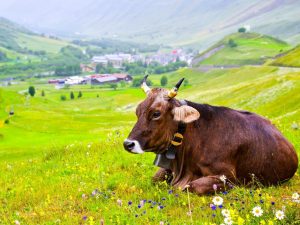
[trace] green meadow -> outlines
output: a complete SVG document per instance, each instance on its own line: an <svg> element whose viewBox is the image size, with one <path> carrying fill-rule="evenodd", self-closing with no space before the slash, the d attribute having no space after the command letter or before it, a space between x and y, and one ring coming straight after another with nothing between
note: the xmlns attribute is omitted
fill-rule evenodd
<svg viewBox="0 0 300 225"><path fill-rule="evenodd" d="M172 188L165 183L153 184L150 179L157 169L153 164L154 154L133 155L123 150L122 143L129 133L136 120L135 107L146 97L139 88L119 87L115 90L87 85L73 86L67 89L56 90L53 85L46 84L46 80L31 79L0 89L0 211L0 224L168 224L224 224L224 217L221 213L222 209L229 209L233 224L300 224L300 205L292 199L293 193L300 191L300 169L291 180L280 186L262 187L256 183L256 188L236 186L231 190L210 196L198 196ZM183 76L188 80L188 85L182 87L177 97L201 103L226 106L237 109L249 110L269 118L295 147L300 157L300 72L287 68L281 68L270 66L245 66L240 68L227 70L213 70L205 73L186 68L167 74L169 89ZM223 205L215 209L211 206L214 195L223 197ZM253 207L260 205L263 210L263 216L255 217L251 212ZM36 94L33 98L24 94L30 85L36 86ZM160 75L150 75L154 86L160 86ZM278 220L275 215L277 210L282 210L285 215L284 220ZM16 113L12 116L7 115L12 108ZM75 95L75 99L70 99L71 90ZM64 95L68 98L63 102L60 95ZM79 90L84 95L77 99ZM45 96L40 96L43 89Z"/></svg>

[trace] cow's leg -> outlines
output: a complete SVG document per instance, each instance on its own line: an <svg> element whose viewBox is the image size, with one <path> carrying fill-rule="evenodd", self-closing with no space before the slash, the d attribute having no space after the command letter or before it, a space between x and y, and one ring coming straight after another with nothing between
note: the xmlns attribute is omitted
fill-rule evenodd
<svg viewBox="0 0 300 225"><path fill-rule="evenodd" d="M167 183L171 183L170 182L172 179L172 171L167 169L161 168L160 168L152 178L152 181L155 182L160 182L167 181Z"/></svg>
<svg viewBox="0 0 300 225"><path fill-rule="evenodd" d="M221 191L225 190L226 182L228 181L226 177L225 182L224 181L224 175L215 175L213 176L208 176L200 178L189 183L188 188L188 190L199 195L201 195L213 193L217 190L217 191Z"/></svg>

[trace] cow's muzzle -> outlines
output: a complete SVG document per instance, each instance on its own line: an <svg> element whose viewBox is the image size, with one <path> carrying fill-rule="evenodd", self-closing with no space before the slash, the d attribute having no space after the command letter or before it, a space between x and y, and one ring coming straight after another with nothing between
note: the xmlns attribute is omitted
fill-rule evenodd
<svg viewBox="0 0 300 225"><path fill-rule="evenodd" d="M126 139L123 143L123 145L126 151L127 150L129 152L139 154L144 153L144 152L141 147L138 141L134 140Z"/></svg>

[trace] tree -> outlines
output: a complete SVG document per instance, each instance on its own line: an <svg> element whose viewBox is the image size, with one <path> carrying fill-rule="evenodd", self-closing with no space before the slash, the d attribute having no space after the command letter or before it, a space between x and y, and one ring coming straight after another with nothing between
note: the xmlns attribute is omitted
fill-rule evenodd
<svg viewBox="0 0 300 225"><path fill-rule="evenodd" d="M74 99L74 94L72 90L70 93L70 99Z"/></svg>
<svg viewBox="0 0 300 225"><path fill-rule="evenodd" d="M229 47L233 48L237 46L237 45L234 41L233 39L229 39L228 43Z"/></svg>
<svg viewBox="0 0 300 225"><path fill-rule="evenodd" d="M82 93L83 92L79 91L78 96L78 98L81 98L82 97Z"/></svg>
<svg viewBox="0 0 300 225"><path fill-rule="evenodd" d="M112 89L116 90L117 88L117 84L115 83L111 83L110 86Z"/></svg>
<svg viewBox="0 0 300 225"><path fill-rule="evenodd" d="M160 81L161 85L162 86L166 86L168 82L168 80L166 76L162 76Z"/></svg>
<svg viewBox="0 0 300 225"><path fill-rule="evenodd" d="M44 90L42 90L41 95L43 98L45 95L45 94Z"/></svg>
<svg viewBox="0 0 300 225"><path fill-rule="evenodd" d="M32 86L30 86L28 90L28 93L33 97L35 94L35 88Z"/></svg>
<svg viewBox="0 0 300 225"><path fill-rule="evenodd" d="M238 32L241 33L245 33L246 32L246 28L242 27L238 29Z"/></svg>

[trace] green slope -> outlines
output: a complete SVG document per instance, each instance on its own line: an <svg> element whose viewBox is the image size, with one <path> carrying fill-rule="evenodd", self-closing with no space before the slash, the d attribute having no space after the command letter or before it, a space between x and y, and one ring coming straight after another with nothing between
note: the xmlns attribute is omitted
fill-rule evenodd
<svg viewBox="0 0 300 225"><path fill-rule="evenodd" d="M213 196L198 196L175 190L170 194L170 187L164 183L157 185L152 184L151 177L157 169L152 163L154 154L133 155L123 150L122 144L136 120L134 111L136 104L144 99L145 95L140 89L106 90L84 86L74 86L67 90L55 90L52 85L40 84L42 80L32 81L38 92L34 98L27 98L21 93L28 88L29 83L24 82L0 89L0 119L4 118L12 105L16 113L7 124L0 123L0 167L1 171L0 182L0 199L3 203L0 212L4 216L0 218L0 224L11 224L18 220L23 224L98 224L101 218L108 224L160 224L161 220L173 224L222 224L224 219L219 208L213 212L210 206ZM280 68L263 66L257 67L248 66L229 70L216 70L205 73L189 69L182 69L168 75L170 89L182 76L189 80L190 86L182 86L177 98L253 111L269 118L295 146L299 156L300 146L300 130L291 128L294 123L300 125L300 76L288 68ZM274 210L285 208L285 217L281 224L291 224L299 218L298 203L290 201L292 193L299 192L299 169L294 178L280 186L255 189L236 187L227 194L220 194L224 200L223 207L234 212L233 221L247 220L247 224L257 224L260 220L278 222L274 217ZM83 98L64 101L59 100L61 94L69 95L70 91L78 92L81 89L83 93ZM264 207L263 217L258 219L251 214L252 208L258 204ZM148 203L144 206L138 206L143 199L159 202L165 207L161 209ZM150 78L157 86L161 76L151 75ZM193 210L193 223L187 212ZM40 97L41 90L45 90L46 96ZM100 190L95 194L94 189ZM129 200L133 205L128 205ZM275 201L275 206L270 204Z"/></svg>
<svg viewBox="0 0 300 225"><path fill-rule="evenodd" d="M289 51L285 53L281 56L277 58L270 63L272 65L278 66L295 67L300 67L300 45L297 46Z"/></svg>
<svg viewBox="0 0 300 225"><path fill-rule="evenodd" d="M235 33L227 36L207 50L199 55L195 60L194 66L205 65L242 65L257 64L261 64L270 57L272 57L289 48L288 44L278 39L268 36L256 33Z"/></svg>
<svg viewBox="0 0 300 225"><path fill-rule="evenodd" d="M30 31L23 27L4 18L0 17L0 47L2 52L9 51L8 55L10 59L14 59L17 57L28 55L39 55L40 51L45 51L46 55L48 52L49 54L58 53L61 48L69 44L68 42L52 38L40 36Z"/></svg>

